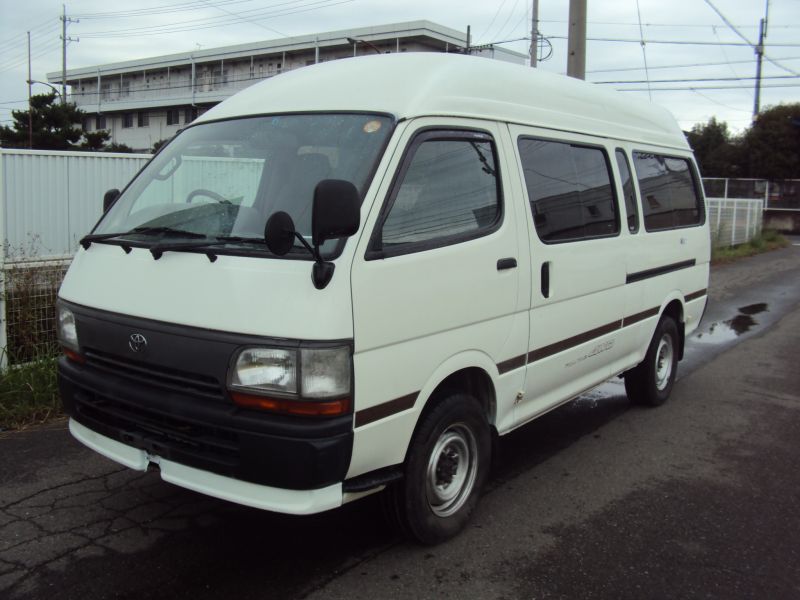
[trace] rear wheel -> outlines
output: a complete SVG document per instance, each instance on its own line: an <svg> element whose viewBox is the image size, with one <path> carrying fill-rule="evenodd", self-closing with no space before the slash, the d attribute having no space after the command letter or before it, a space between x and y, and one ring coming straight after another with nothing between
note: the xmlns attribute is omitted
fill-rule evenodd
<svg viewBox="0 0 800 600"><path fill-rule="evenodd" d="M663 404L669 397L674 384L677 368L679 348L679 338L677 324L672 317L665 315L660 321L649 346L644 360L633 369L625 373L625 386L628 397L636 404L651 406L657 406Z"/></svg>
<svg viewBox="0 0 800 600"><path fill-rule="evenodd" d="M477 400L465 394L456 393L448 396L440 402L424 417L412 441L404 468L404 479L387 491L386 498L390 514L407 534L424 544L436 544L456 535L467 523L476 505L488 472L491 450L490 432L486 418Z"/></svg>

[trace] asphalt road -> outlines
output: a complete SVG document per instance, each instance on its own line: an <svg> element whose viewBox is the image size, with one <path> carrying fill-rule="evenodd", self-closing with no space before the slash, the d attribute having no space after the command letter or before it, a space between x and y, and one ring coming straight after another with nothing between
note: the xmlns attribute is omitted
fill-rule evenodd
<svg viewBox="0 0 800 600"><path fill-rule="evenodd" d="M456 539L432 549L405 542L385 525L375 497L324 514L300 518L271 514L218 501L163 483L155 473L141 474L124 469L72 441L63 422L22 432L0 434L0 598L117 598L365 598L800 598L800 367L800 245L786 249L713 269L709 308L699 334L690 342L671 401L656 410L631 407L619 382L611 382L504 438L492 477L471 526Z"/></svg>

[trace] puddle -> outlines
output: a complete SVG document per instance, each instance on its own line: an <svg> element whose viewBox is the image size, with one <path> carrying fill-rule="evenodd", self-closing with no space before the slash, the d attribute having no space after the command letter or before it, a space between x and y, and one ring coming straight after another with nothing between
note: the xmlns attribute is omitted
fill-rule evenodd
<svg viewBox="0 0 800 600"><path fill-rule="evenodd" d="M767 303L756 303L738 309L741 314L746 315L754 315L762 312L766 312L768 309Z"/></svg>
<svg viewBox="0 0 800 600"><path fill-rule="evenodd" d="M759 324L752 316L769 310L767 303L757 303L738 308L739 313L731 319L723 321L716 321L711 323L708 328L696 333L691 338L702 343L720 343L732 341Z"/></svg>

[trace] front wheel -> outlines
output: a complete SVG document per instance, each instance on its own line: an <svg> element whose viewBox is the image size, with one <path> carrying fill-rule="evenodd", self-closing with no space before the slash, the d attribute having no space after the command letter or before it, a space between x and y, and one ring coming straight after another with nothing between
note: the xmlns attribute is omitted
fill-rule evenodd
<svg viewBox="0 0 800 600"><path fill-rule="evenodd" d="M674 383L677 370L679 343L679 338L677 324L673 318L665 315L660 320L643 361L633 369L624 374L625 386L628 397L636 404L651 406L658 406L664 403L670 395Z"/></svg>
<svg viewBox="0 0 800 600"><path fill-rule="evenodd" d="M386 492L391 515L410 536L425 544L436 544L454 536L466 525L478 501L479 494L487 476L491 451L491 438L486 418L477 400L468 395L457 393L448 396L440 402L424 417L413 439L406 461L403 481Z"/></svg>

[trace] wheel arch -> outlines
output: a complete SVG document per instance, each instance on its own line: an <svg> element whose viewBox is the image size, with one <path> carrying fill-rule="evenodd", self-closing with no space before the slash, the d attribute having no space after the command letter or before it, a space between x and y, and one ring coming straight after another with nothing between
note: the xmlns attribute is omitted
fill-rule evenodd
<svg viewBox="0 0 800 600"><path fill-rule="evenodd" d="M678 349L678 359L682 360L684 355L685 337L684 305L683 296L676 292L665 300L664 304L660 312L659 320L665 316L671 317L675 322L677 326L679 338Z"/></svg>
<svg viewBox="0 0 800 600"><path fill-rule="evenodd" d="M450 393L460 392L472 395L480 403L488 423L494 434L497 414L496 391L495 380L499 375L496 365L488 356L480 352L473 351L460 354L449 359L436 369L420 392L416 404L416 421L413 432L408 441L405 453L406 456L421 423L429 412Z"/></svg>

